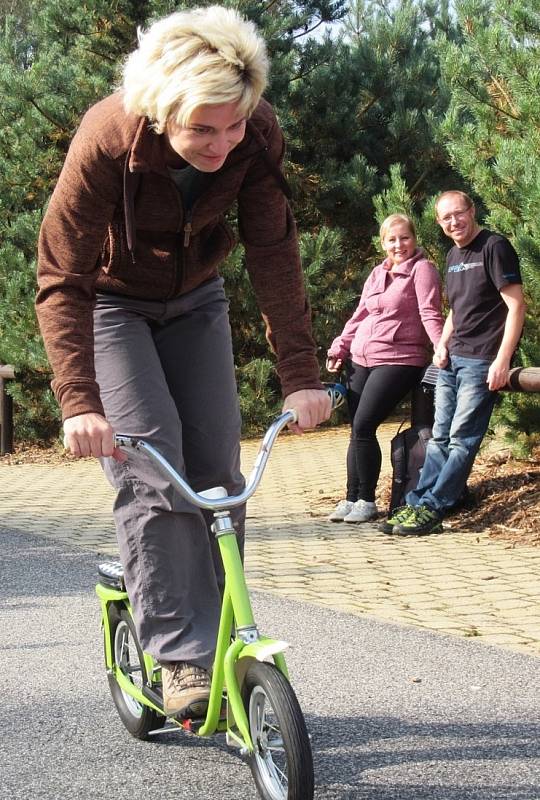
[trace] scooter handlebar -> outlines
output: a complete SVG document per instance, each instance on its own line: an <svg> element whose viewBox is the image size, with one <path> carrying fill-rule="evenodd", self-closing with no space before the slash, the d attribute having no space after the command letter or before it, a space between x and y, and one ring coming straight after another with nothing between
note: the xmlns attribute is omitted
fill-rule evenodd
<svg viewBox="0 0 540 800"><path fill-rule="evenodd" d="M154 447L143 440L131 435L118 433L114 436L115 447L122 447L144 452L149 456L163 476L170 481L185 499L199 507L216 511L229 509L243 504L252 496L259 484L275 440L283 428L290 423L296 421L296 411L288 410L276 418L267 430L262 442L251 473L247 481L245 489L239 494L235 496L228 496L225 491L220 489L221 497L216 497L216 489L208 489L203 493L195 493L186 481ZM346 395L346 389L339 383L324 384L332 402L332 410L338 407L344 402Z"/></svg>

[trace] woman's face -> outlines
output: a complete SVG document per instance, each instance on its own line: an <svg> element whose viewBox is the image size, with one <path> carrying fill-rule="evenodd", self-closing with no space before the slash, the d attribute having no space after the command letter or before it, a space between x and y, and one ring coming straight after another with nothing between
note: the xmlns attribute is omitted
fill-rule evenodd
<svg viewBox="0 0 540 800"><path fill-rule="evenodd" d="M406 222L397 222L390 226L385 235L383 242L383 248L387 255L393 265L402 263L412 257L416 247L416 240Z"/></svg>
<svg viewBox="0 0 540 800"><path fill-rule="evenodd" d="M168 123L165 135L171 148L186 161L197 169L204 172L213 172L219 169L225 161L227 156L239 143L244 138L246 125L246 116L239 111L237 102L228 104L202 106L194 111L187 126L181 127L172 121Z"/></svg>

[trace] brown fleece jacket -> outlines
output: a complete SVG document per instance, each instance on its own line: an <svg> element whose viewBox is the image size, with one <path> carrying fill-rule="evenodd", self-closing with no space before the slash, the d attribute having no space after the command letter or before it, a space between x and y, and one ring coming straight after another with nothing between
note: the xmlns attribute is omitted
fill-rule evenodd
<svg viewBox="0 0 540 800"><path fill-rule="evenodd" d="M283 138L270 104L262 100L249 121L243 141L232 151L188 214L183 210L181 198L169 175L165 161L165 139L152 131L146 119L125 112L120 91L93 106L86 114L74 138L42 224L39 241L37 315L54 375L52 385L65 419L86 412L104 413L95 379L93 352L93 310L96 290L154 300L166 300L185 293L218 274L218 267L236 243L223 215L237 202L240 237L245 249L248 270L277 360L284 396L299 389L321 387L299 257L296 229L284 192L280 168L284 150Z"/></svg>

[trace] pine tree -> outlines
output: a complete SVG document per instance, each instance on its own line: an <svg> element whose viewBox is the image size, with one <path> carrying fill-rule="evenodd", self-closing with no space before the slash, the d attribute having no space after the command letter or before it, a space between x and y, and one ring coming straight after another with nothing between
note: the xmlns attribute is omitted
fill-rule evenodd
<svg viewBox="0 0 540 800"><path fill-rule="evenodd" d="M382 0L358 0L349 6L355 22L346 26L350 33L334 44L328 61L303 81L291 83L285 121L290 148L293 174L302 209L301 221L309 227L323 223L344 228L346 235L346 253L358 261L370 253L370 243L375 227L372 197L388 187L390 165L398 163L415 203L420 204L437 190L449 172L447 153L435 136L433 121L444 115L449 94L438 90L439 68L435 45L436 33L442 29L449 38L456 36L444 3L407 0L400 3L389 3Z"/></svg>
<svg viewBox="0 0 540 800"><path fill-rule="evenodd" d="M540 109L538 103L540 84L540 14L537 0L515 0L511 4L500 0L465 0L456 6L463 39L456 43L439 42L444 80L451 93L450 107L442 128L453 164L466 180L487 211L484 225L510 237L519 254L528 304L528 317L518 356L524 366L540 365L540 165L537 155L540 150ZM536 396L507 394L496 418L511 428L511 438L520 433L520 443L528 449L538 440L540 429L540 407Z"/></svg>
<svg viewBox="0 0 540 800"><path fill-rule="evenodd" d="M333 47L328 38L314 39L313 35L345 14L345 0L318 0L298 3L279 0L265 4L240 1L236 6L247 17L253 20L266 38L272 65L270 84L265 96L272 102L282 125L287 119L291 86L304 83L328 62ZM239 395L245 433L254 433L267 425L269 418L279 410L281 404L279 383L274 361L269 353L262 321L247 274L243 252L237 249L227 260L222 269L231 306L231 321ZM314 337L319 344L320 362L324 364L327 340L335 335L334 326L352 300L354 292L333 281L333 276L340 271L339 264L342 253L340 232L320 225L312 228L301 223L300 245L306 288L313 311ZM296 192L293 204L294 214L302 221L303 197ZM294 183L295 164L288 158L284 167L287 177Z"/></svg>

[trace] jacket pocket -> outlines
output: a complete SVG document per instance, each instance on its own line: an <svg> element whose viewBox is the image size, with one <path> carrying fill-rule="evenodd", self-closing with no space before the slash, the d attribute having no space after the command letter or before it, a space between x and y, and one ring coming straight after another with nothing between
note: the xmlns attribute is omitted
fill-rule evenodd
<svg viewBox="0 0 540 800"><path fill-rule="evenodd" d="M237 242L232 229L225 219L220 219L214 227L205 235L207 229L203 229L200 234L201 244L200 256L202 263L220 264L229 254Z"/></svg>
<svg viewBox="0 0 540 800"><path fill-rule="evenodd" d="M113 220L109 227L108 234L103 246L101 257L101 273L97 282L98 289L151 299L164 299L171 295L175 284L176 272L177 233L137 230L136 248L133 257L128 248L124 224L122 220Z"/></svg>
<svg viewBox="0 0 540 800"><path fill-rule="evenodd" d="M120 220L113 220L109 225L106 239L103 244L101 255L101 270L103 274L114 278L118 277L122 270L121 265L129 255L124 225Z"/></svg>
<svg viewBox="0 0 540 800"><path fill-rule="evenodd" d="M371 331L371 339L383 343L391 343L395 342L401 338L401 331L402 325L401 321L394 319L388 319L381 315L370 315L374 321Z"/></svg>

